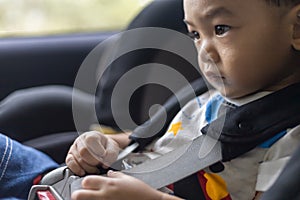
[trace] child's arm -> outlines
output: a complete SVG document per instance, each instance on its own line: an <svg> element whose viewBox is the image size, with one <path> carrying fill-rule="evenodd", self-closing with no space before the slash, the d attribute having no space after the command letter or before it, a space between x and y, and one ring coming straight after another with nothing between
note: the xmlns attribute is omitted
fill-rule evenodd
<svg viewBox="0 0 300 200"><path fill-rule="evenodd" d="M70 148L66 158L66 165L76 174L82 176L86 173L98 173L99 171L98 167L101 166L105 168L111 165L116 160L119 153L120 149L122 149L128 145L130 141L128 137L130 133L123 133L112 135L105 135L99 132L95 131L90 131L92 132L87 132L79 136L74 142Z"/></svg>
<svg viewBox="0 0 300 200"><path fill-rule="evenodd" d="M88 176L83 179L82 184L83 189L75 191L72 195L72 199L76 200L91 199L101 199L120 200L118 199L127 200L137 199L140 200L180 200L180 198L166 194L152 188L143 182L130 176L124 174L120 172L114 172L110 171L107 173L107 177L101 176Z"/></svg>

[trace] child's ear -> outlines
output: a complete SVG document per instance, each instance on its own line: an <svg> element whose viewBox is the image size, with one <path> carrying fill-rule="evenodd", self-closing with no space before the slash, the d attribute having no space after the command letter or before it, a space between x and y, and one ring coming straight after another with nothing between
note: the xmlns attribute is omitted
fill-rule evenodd
<svg viewBox="0 0 300 200"><path fill-rule="evenodd" d="M291 13L293 17L293 38L292 45L294 49L300 51L300 5L295 6L292 10Z"/></svg>

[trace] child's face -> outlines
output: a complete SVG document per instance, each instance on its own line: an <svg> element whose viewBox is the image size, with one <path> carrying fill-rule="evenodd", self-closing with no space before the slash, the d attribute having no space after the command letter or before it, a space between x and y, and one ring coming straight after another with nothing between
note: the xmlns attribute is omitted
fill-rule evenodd
<svg viewBox="0 0 300 200"><path fill-rule="evenodd" d="M287 85L293 75L293 69L289 65L291 58L291 27L286 16L289 10L287 7L282 8L270 6L263 0L184 0L185 18L189 32L195 36L195 43L198 50L198 56L200 68L204 75L210 83L225 96L233 98L238 98L260 90L277 90Z"/></svg>

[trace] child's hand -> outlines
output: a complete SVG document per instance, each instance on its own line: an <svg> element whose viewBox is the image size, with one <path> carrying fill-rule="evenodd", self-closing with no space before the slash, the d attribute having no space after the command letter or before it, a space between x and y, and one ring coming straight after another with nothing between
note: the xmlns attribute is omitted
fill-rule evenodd
<svg viewBox="0 0 300 200"><path fill-rule="evenodd" d="M146 184L141 181L130 176L124 174L120 172L109 171L107 174L108 177L94 175L85 177L82 182L82 187L83 189L75 191L72 195L73 200L81 200L87 199L91 200L95 199L100 200L98 199L123 200L131 200L135 199L142 200L158 200L163 199L164 194L152 188Z"/></svg>
<svg viewBox="0 0 300 200"><path fill-rule="evenodd" d="M101 166L105 168L111 165L116 160L120 150L118 143L113 140L100 132L92 131L91 132L87 132L79 136L74 142L70 149L66 158L66 163L69 168L76 174L82 176L86 173L98 173L99 171L98 166Z"/></svg>

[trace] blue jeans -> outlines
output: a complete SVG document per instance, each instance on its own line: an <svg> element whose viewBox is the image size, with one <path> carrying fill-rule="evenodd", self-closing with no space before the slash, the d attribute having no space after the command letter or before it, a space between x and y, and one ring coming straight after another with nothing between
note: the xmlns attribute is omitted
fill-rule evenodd
<svg viewBox="0 0 300 200"><path fill-rule="evenodd" d="M56 163L49 157L43 153L32 148L23 145L15 141L4 135L0 134L0 199L26 199L34 179L38 176L47 172L48 171L58 167L58 164Z"/></svg>

